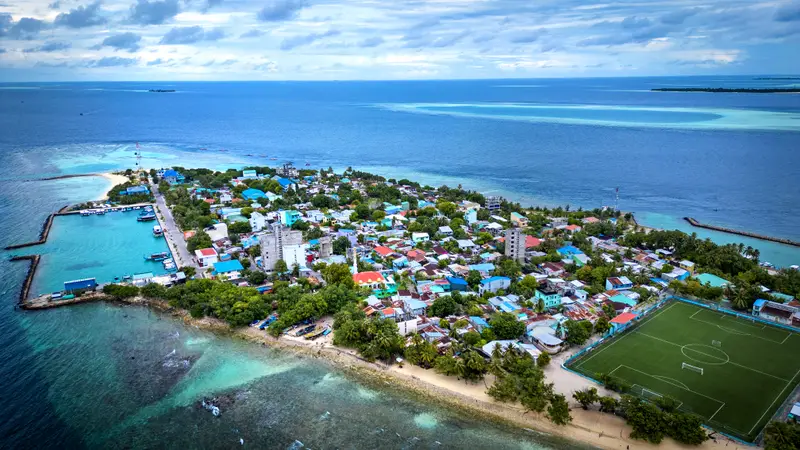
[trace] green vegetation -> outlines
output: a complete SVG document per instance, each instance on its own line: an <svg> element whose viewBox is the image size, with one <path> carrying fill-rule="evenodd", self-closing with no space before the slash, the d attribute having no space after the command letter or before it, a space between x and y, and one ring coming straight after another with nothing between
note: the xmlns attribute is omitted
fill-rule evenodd
<svg viewBox="0 0 800 450"><path fill-rule="evenodd" d="M404 345L404 339L399 333L396 323L392 319L366 318L363 311L355 305L349 305L335 315L334 330L334 344L357 349L365 359L372 361L379 359L389 362L396 356L402 354Z"/></svg>
<svg viewBox="0 0 800 450"><path fill-rule="evenodd" d="M162 182L159 186L159 191L163 193L166 202L170 207L174 218L179 227L183 230L188 230L195 229L200 230L211 225L216 222L216 217L210 213L210 205L202 200L196 200L192 198L188 190L184 187L169 188L167 184ZM163 188L165 184L167 188L166 192Z"/></svg>
<svg viewBox="0 0 800 450"><path fill-rule="evenodd" d="M112 297L117 300L120 300L137 296L139 293L139 289L135 286L130 285L114 284L109 284L103 287L103 293Z"/></svg>
<svg viewBox="0 0 800 450"><path fill-rule="evenodd" d="M154 199L149 189L144 193L131 195L123 194L129 187L139 186L140 183L126 182L115 186L111 189L108 195L110 201L120 204L129 205L139 203L148 203L153 201Z"/></svg>
<svg viewBox="0 0 800 450"><path fill-rule="evenodd" d="M765 450L795 450L800 448L800 427L797 423L775 422L771 422L765 429L764 442Z"/></svg>
<svg viewBox="0 0 800 450"><path fill-rule="evenodd" d="M641 438L657 442L663 434L688 442L695 442L698 436L683 432L693 423L701 421L718 430L746 440L753 440L781 403L800 381L798 374L800 363L790 357L800 351L800 340L792 332L681 302L675 301L667 304L639 324L596 349L569 363L570 368L600 381L608 388L652 401L667 402L670 398L682 412L689 411L701 418L673 417L664 421L663 429L649 429L657 412L646 406L637 406L634 422L638 424ZM671 410L665 403L660 405L662 410Z"/></svg>
<svg viewBox="0 0 800 450"><path fill-rule="evenodd" d="M257 319L266 317L268 309L264 296L258 292L255 288L235 286L231 284L209 279L189 280L186 284L170 287L162 297L154 296L167 300L171 306L188 310L193 317L212 316L226 321L232 326L239 326L246 325Z"/></svg>

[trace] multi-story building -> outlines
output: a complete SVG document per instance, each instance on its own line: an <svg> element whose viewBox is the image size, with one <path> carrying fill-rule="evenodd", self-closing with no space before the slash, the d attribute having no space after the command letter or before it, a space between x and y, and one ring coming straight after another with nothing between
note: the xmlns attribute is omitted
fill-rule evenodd
<svg viewBox="0 0 800 450"><path fill-rule="evenodd" d="M502 201L502 197L498 196L486 196L486 209L492 212L499 210L501 206Z"/></svg>
<svg viewBox="0 0 800 450"><path fill-rule="evenodd" d="M526 240L527 236L518 228L514 227L505 231L505 256L506 256L524 264L526 247Z"/></svg>
<svg viewBox="0 0 800 450"><path fill-rule="evenodd" d="M291 267L285 257L285 252L291 253L293 263L297 263L297 246L302 246L303 237L301 231L295 231L285 227L278 223L270 225L271 232L263 235L259 238L261 250L263 268L268 271L273 271L278 260L284 260L289 268Z"/></svg>
<svg viewBox="0 0 800 450"><path fill-rule="evenodd" d="M332 254L332 241L330 236L324 236L319 239L319 243L320 259L324 259L329 258Z"/></svg>

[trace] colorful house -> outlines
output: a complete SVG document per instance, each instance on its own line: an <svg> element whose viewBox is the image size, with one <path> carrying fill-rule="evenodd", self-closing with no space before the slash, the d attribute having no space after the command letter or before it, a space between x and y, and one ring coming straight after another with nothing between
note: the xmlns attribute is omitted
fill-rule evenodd
<svg viewBox="0 0 800 450"><path fill-rule="evenodd" d="M262 198L266 198L266 194L262 191L257 189L250 188L243 191L242 196L245 200L252 201Z"/></svg>
<svg viewBox="0 0 800 450"><path fill-rule="evenodd" d="M279 212L280 222L286 226L290 227L296 222L302 218L300 212L293 210L283 210Z"/></svg>
<svg viewBox="0 0 800 450"><path fill-rule="evenodd" d="M495 293L502 289L503 290L508 289L511 283L510 278L502 276L494 276L489 278L485 279L480 282L479 290L480 294L487 292Z"/></svg>
<svg viewBox="0 0 800 450"><path fill-rule="evenodd" d="M366 287L372 290L374 295L379 298L385 298L394 295L397 291L396 285L391 278L387 279L380 272L372 271L362 272L353 275L353 279L357 287Z"/></svg>
<svg viewBox="0 0 800 450"><path fill-rule="evenodd" d="M561 303L561 295L560 291L550 284L546 284L546 285L535 290L535 299L538 304L538 300L542 300L544 304L545 308L553 308L559 306Z"/></svg>
<svg viewBox="0 0 800 450"><path fill-rule="evenodd" d="M616 290L618 291L623 290L627 290L633 288L633 282L625 276L619 277L613 277L607 278L605 288L606 286L606 290Z"/></svg>

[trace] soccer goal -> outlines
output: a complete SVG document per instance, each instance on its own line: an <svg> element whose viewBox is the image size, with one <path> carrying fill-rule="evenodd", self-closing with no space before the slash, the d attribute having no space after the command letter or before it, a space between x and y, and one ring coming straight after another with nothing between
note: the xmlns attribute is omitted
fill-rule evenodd
<svg viewBox="0 0 800 450"><path fill-rule="evenodd" d="M712 340L712 346L717 347L721 347L722 344L721 341L716 340Z"/></svg>
<svg viewBox="0 0 800 450"><path fill-rule="evenodd" d="M659 398L663 398L664 396L656 391L650 390L638 384L633 384L630 389L631 393L641 398L648 400L655 400Z"/></svg>
<svg viewBox="0 0 800 450"><path fill-rule="evenodd" d="M681 368L691 370L697 372L702 375L704 370L703 368L691 365L684 362Z"/></svg>

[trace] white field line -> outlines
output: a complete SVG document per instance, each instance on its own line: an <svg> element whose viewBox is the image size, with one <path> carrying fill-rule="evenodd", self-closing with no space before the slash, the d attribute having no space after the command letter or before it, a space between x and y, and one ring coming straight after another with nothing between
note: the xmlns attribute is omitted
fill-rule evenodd
<svg viewBox="0 0 800 450"><path fill-rule="evenodd" d="M748 319L741 318L738 316L732 317L728 315L723 314L720 318L724 321L730 322L732 321L735 323L756 329L757 330L762 331L766 329L768 325L763 325L760 327L756 324L755 320L752 320L754 324L746 323L752 321ZM772 342L779 343L778 341L773 340L760 337L761 336L752 336L758 338ZM701 321L703 320L694 318L696 313L704 310L699 310L689 318L703 322ZM786 331L788 333L786 338L782 341L780 343L781 344L786 341L786 339L794 333ZM714 325L720 326L718 323ZM743 333L743 332L737 330L738 332Z"/></svg>
<svg viewBox="0 0 800 450"><path fill-rule="evenodd" d="M642 371L626 365L622 365L626 368L663 382L692 393L697 395L708 399L724 406L726 403L719 400L701 393L692 390L684 386L667 381L656 377L657 376Z"/></svg>
<svg viewBox="0 0 800 450"><path fill-rule="evenodd" d="M788 380L782 378L774 375L733 362L729 360L727 363L732 365L764 375L773 378L777 379L786 383ZM684 345L677 344L657 337L642 333L638 331L634 331L635 333L661 341L668 344L676 346L680 348L684 348ZM715 358L721 360L719 357L702 352L694 349L690 349L691 351L707 356L711 358Z"/></svg>
<svg viewBox="0 0 800 450"><path fill-rule="evenodd" d="M777 341L759 336L749 333L742 331L727 328L723 325L691 317L690 319L713 326L717 327L721 330L729 333L741 336L748 336L766 341L771 343L778 344L782 344L784 341Z"/></svg>
<svg viewBox="0 0 800 450"><path fill-rule="evenodd" d="M628 333L612 343L596 352L588 358L580 363L575 369L578 369L593 358L599 354L603 351L609 348L627 337L633 333L633 331L629 331ZM657 316L665 312L675 306L678 303L674 303L647 319L636 327L639 328Z"/></svg>
<svg viewBox="0 0 800 450"><path fill-rule="evenodd" d="M622 364L618 366L608 374L609 376L613 375L614 372L620 368L624 366Z"/></svg>
<svg viewBox="0 0 800 450"><path fill-rule="evenodd" d="M780 398L787 387L791 386L794 379L800 374L800 370L798 370L792 378L783 388L776 397L767 408L748 433L748 435L751 434L756 427L764 417L772 408L775 402Z"/></svg>
<svg viewBox="0 0 800 450"><path fill-rule="evenodd" d="M793 333L789 333L785 339L780 343L783 344L787 341L789 337L791 337Z"/></svg>
<svg viewBox="0 0 800 450"><path fill-rule="evenodd" d="M712 416L708 418L708 422L711 422L714 417L722 410L725 405L725 403L723 403Z"/></svg>

